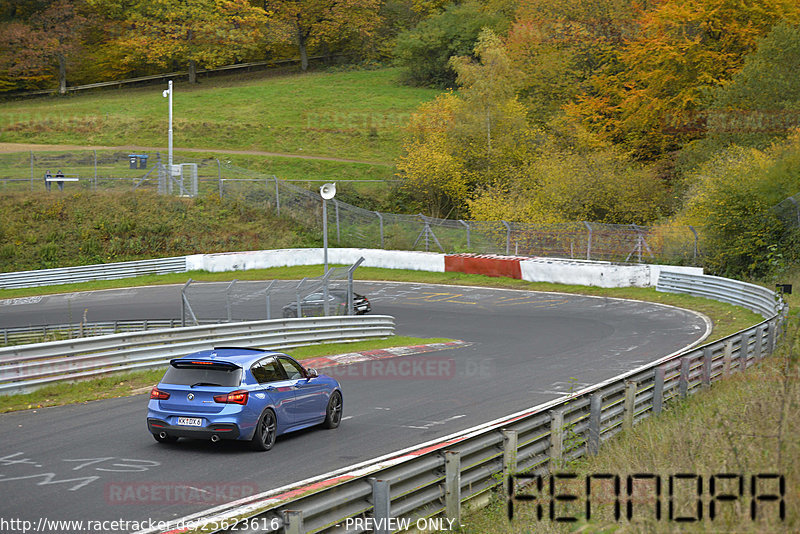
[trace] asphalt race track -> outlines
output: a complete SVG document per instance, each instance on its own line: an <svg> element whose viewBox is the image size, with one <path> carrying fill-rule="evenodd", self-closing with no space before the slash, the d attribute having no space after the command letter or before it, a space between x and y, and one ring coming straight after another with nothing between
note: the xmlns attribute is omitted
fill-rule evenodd
<svg viewBox="0 0 800 534"><path fill-rule="evenodd" d="M400 376L384 367L342 377L345 418L339 430L312 430L280 438L272 451L256 454L240 443L183 440L171 445L157 444L145 429L146 395L0 415L0 517L7 519L46 520L168 520L360 462L448 434L530 407L664 356L701 339L706 333L705 319L685 310L638 302L557 294L417 284L357 282L356 291L369 297L375 313L396 316L398 334L425 337L447 337L472 343L466 347L413 356L427 361L455 363L431 366L420 376ZM163 286L0 301L0 325L4 327L80 321L85 314L87 321L179 317L180 286ZM287 282L283 298L272 297L273 317L279 316L280 306L293 298ZM252 318L264 318L263 296L241 306L252 306Z"/></svg>

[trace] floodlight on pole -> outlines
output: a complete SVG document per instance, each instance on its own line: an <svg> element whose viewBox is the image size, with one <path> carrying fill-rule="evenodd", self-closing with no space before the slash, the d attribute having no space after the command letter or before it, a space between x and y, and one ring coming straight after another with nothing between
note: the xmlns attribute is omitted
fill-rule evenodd
<svg viewBox="0 0 800 534"><path fill-rule="evenodd" d="M173 84L172 80L169 80L168 85L168 89L162 92L162 96L169 99L169 114L168 137L168 175L171 180L173 169Z"/></svg>
<svg viewBox="0 0 800 534"><path fill-rule="evenodd" d="M324 274L327 274L328 270L328 242L327 219L327 212L326 201L332 199L336 193L336 183L325 183L320 189L320 195L322 199L323 235L324 261Z"/></svg>

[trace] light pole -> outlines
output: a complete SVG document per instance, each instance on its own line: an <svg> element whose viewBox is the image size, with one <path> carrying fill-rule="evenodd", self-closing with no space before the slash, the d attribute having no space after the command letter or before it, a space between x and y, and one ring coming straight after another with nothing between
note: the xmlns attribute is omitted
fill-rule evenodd
<svg viewBox="0 0 800 534"><path fill-rule="evenodd" d="M327 219L327 212L326 201L332 199L336 193L336 183L325 183L320 189L320 195L322 199L323 236L324 258L324 274L327 274L328 270L328 242Z"/></svg>
<svg viewBox="0 0 800 534"><path fill-rule="evenodd" d="M169 99L169 115L168 138L168 175L171 180L173 169L173 92L173 83L171 79L168 83L168 89L162 92L162 96Z"/></svg>

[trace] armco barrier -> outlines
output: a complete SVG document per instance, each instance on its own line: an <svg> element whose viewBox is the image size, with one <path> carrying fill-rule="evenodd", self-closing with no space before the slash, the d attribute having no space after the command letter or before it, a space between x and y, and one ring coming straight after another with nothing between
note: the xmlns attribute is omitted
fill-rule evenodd
<svg viewBox="0 0 800 534"><path fill-rule="evenodd" d="M154 274L162 274L186 272L186 257L173 257L168 258L93 265L6 273L0 273L0 289L6 289L34 287L72 283L125 278Z"/></svg>
<svg viewBox="0 0 800 534"><path fill-rule="evenodd" d="M339 316L243 322L118 334L88 338L0 348L0 394L20 393L29 391L50 383L89 377L116 371L136 370L164 366L170 358L199 350L212 348L216 345L271 348L288 348L312 343L387 337L394 334L394 320L391 316L370 315L366 316Z"/></svg>
<svg viewBox="0 0 800 534"><path fill-rule="evenodd" d="M294 534L309 532L390 532L395 529L371 528L390 518L408 520L413 526L416 520L442 514L460 525L461 504L508 482L511 475L521 473L546 474L581 456L596 453L603 442L646 417L660 413L667 402L687 396L731 374L751 367L774 350L784 309L776 295L765 288L721 278L661 272L660 288L732 302L767 315L766 321L717 341L677 353L564 397L449 436L288 487L274 490L177 521L216 525L212 532L238 532L246 525L248 532L284 532ZM357 525L353 519L377 521ZM512 505L517 487L511 482Z"/></svg>
<svg viewBox="0 0 800 534"><path fill-rule="evenodd" d="M726 278L703 275L694 275L670 273L664 272L660 276L656 287L657 291L681 293L708 298L744 307L762 315L765 319L771 317L779 312L782 306L781 300L773 293L760 286Z"/></svg>

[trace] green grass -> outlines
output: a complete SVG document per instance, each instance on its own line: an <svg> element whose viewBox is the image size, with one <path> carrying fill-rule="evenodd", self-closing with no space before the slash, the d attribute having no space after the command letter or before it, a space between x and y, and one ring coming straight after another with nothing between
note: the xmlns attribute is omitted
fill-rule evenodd
<svg viewBox="0 0 800 534"><path fill-rule="evenodd" d="M433 99L439 91L400 85L396 68L376 70L295 74L238 81L234 78L205 80L196 86L180 83L176 84L174 100L174 146L204 149L245 149L346 158L390 164L400 152L400 140L409 116L420 103ZM157 86L77 94L68 96L0 103L0 141L49 144L166 146L167 104Z"/></svg>
<svg viewBox="0 0 800 534"><path fill-rule="evenodd" d="M50 385L30 393L4 396L0 396L0 413L53 406L80 403L96 400L121 397L145 393L160 380L164 373L163 369L150 370L125 373L118 373L100 378L81 381L73 383L62 383ZM405 346L453 341L445 338L428 339L403 336L393 336L388 338L346 343L332 343L293 348L285 352L299 360L328 355Z"/></svg>
<svg viewBox="0 0 800 534"><path fill-rule="evenodd" d="M634 473L660 473L666 484L667 476L682 473L696 473L704 476L704 493L709 496L709 476L718 473L745 474L745 495L750 495L749 476L761 473L777 473L786 476L786 521L779 521L775 506L762 503L763 517L756 521L749 520L749 499L742 499L732 513L730 504L713 522L709 520L709 498L704 501L704 521L692 524L667 521L668 487L662 487L662 520L614 521L610 513L612 501L606 493L595 496L595 518L587 521L581 510L564 510L563 515L574 515L580 519L577 523L567 524L536 519L535 506L517 503L514 522L507 521L506 501L495 494L489 505L466 513L462 519L464 534L511 534L535 532L564 534L572 532L599 533L621 532L630 533L770 533L800 532L800 463L800 420L796 417L800 402L800 315L794 310L784 340L773 355L754 367L713 384L711 388L669 405L660 416L649 418L605 443L597 456L581 459L569 465L562 471L576 473L581 481L590 474L607 473L623 476ZM781 275L781 283L800 284L800 271ZM785 298L792 309L800 305L800 296L796 293ZM681 502L682 510L691 510L692 503ZM564 491L574 494L574 486ZM603 508L596 506L602 500Z"/></svg>

